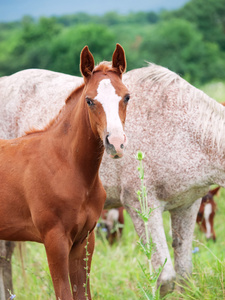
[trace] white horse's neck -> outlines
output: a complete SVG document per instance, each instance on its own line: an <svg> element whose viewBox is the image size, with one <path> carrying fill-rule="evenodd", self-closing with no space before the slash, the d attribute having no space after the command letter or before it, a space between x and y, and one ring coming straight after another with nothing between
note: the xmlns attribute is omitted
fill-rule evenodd
<svg viewBox="0 0 225 300"><path fill-rule="evenodd" d="M173 141L173 133L183 135L183 137L176 137L177 142L174 148L170 150L170 156L173 151L175 160L183 154L190 157L190 166L192 160L198 162L199 166L199 171L198 176L202 177L206 184L215 183L225 186L225 163L224 159L225 151L225 108L214 100L201 91L192 86L176 74L162 67L155 65L151 65L148 67L128 72L124 77L125 83L129 83L129 88L134 96L143 95L134 102L141 110L141 106L148 110L144 115L150 114L147 120L151 132L154 136L154 131L159 131L160 126L166 128L163 124L165 121L169 124L166 141L168 142ZM159 148L166 145L159 144ZM182 150L182 147L186 148L186 152ZM187 149L192 146L192 151ZM144 103L147 98L148 104ZM132 90L133 85L136 90ZM200 174L203 170L204 174ZM160 148L157 153L160 153Z"/></svg>

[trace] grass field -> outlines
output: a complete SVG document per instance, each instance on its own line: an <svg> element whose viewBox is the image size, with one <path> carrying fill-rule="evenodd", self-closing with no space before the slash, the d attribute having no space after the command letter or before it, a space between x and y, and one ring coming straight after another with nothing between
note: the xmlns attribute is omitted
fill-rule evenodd
<svg viewBox="0 0 225 300"><path fill-rule="evenodd" d="M111 247L104 237L96 236L96 246L92 264L91 281L92 293L93 299L115 299L115 295L119 299L140 299L138 294L137 283L141 278L140 268L138 264L138 259L142 260L144 257L137 245L138 238L134 230L133 225L127 213L125 213L125 225L122 239L116 244ZM23 273L23 269L21 263L19 249L16 249L13 259L14 287L17 298L25 300L32 299L36 300L41 299L45 300L54 299L54 293L49 273L44 249L43 245L28 242L24 248L23 246L25 275Z"/></svg>
<svg viewBox="0 0 225 300"><path fill-rule="evenodd" d="M91 287L93 300L131 300L144 299L139 291L138 284L145 285L145 281L141 270L138 261L147 264L145 256L140 250L137 244L138 238L134 230L133 225L127 213L125 213L125 224L122 239L116 244L111 247L104 238L97 237L95 250L92 264L91 279ZM187 283L185 290L182 294L174 292L164 298L169 300L178 299L220 300L225 298L225 189L221 189L220 196L215 198L218 208L215 219L215 228L217 239L215 243L211 240L207 241L196 225L193 248L198 247L199 251L193 255L193 275ZM43 246L35 243L26 243L23 252L25 273L22 267L18 249L15 252L13 258L13 270L14 292L16 299L20 300L48 300L55 299L53 289ZM225 85L214 83L203 87L203 90L220 102L225 101ZM169 213L164 213L164 221L168 244L171 250L172 256L171 239L169 233Z"/></svg>
<svg viewBox="0 0 225 300"><path fill-rule="evenodd" d="M122 239L116 244L111 247L106 240L99 237L96 240L96 246L92 264L91 281L91 286L93 299L98 300L112 300L116 299L120 300L130 300L143 299L138 288L138 283L145 284L142 272L138 263L138 260L145 264L146 259L137 245L138 238L135 232L129 216L125 212L125 225ZM220 197L216 198L218 209L215 219L215 229L217 237L216 244L212 241L207 241L196 225L193 248L198 247L200 251L193 255L193 275L188 284L188 289L181 295L175 292L167 296L166 299L210 299L214 300L225 299L225 245L224 232L225 228L224 224L225 216L225 190L221 190ZM15 253L13 260L13 268L15 293L18 299L28 300L32 299L36 300L41 299L43 300L54 299L54 293L43 246L35 243L27 243L24 252L24 256L25 276L23 273L18 250ZM164 220L165 222L168 244L171 245L171 238L168 233L169 229L168 222L168 214L165 213Z"/></svg>

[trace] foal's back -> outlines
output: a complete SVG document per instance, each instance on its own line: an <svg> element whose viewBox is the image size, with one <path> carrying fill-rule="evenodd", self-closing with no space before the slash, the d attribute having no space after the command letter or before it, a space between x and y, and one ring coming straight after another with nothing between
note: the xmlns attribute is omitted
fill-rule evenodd
<svg viewBox="0 0 225 300"><path fill-rule="evenodd" d="M40 236L37 230L34 226L28 201L28 195L32 195L30 202L35 201L35 195L39 195L37 178L39 177L40 173L41 162L38 158L44 155L46 151L40 151L41 147L40 148L41 142L37 136L30 136L22 138L10 140L0 140L0 165L1 163L0 174L1 205L0 214L0 229L1 239L10 240L27 240L40 242ZM30 183L29 177L32 172L33 184ZM37 156L37 152L39 152L39 156Z"/></svg>

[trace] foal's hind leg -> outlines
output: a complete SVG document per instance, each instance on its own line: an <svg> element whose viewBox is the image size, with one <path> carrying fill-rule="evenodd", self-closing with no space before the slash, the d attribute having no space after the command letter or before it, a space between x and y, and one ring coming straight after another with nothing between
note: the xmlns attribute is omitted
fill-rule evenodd
<svg viewBox="0 0 225 300"><path fill-rule="evenodd" d="M74 244L70 252L69 261L69 268L70 278L73 294L73 299L77 299L82 300L91 299L89 280L89 276L90 272L92 256L94 249L95 240L94 231L93 231L88 235L88 240L87 253L85 247L87 244L87 238L81 243ZM86 270L86 258L87 262L88 270ZM87 297L85 296L85 292L87 292ZM84 283L87 287L85 289ZM87 254L88 251L88 256Z"/></svg>
<svg viewBox="0 0 225 300"><path fill-rule="evenodd" d="M49 267L52 279L56 297L57 300L73 300L69 280L69 269L68 265L69 253L70 248L69 241L64 232L58 229L54 228L45 234L44 243L48 260Z"/></svg>
<svg viewBox="0 0 225 300"><path fill-rule="evenodd" d="M173 243L175 262L175 269L178 276L178 280L181 280L183 278L187 278L192 272L192 242L194 229L195 227L197 214L201 203L201 198L195 202L189 207L182 208L178 208L171 211L172 229Z"/></svg>

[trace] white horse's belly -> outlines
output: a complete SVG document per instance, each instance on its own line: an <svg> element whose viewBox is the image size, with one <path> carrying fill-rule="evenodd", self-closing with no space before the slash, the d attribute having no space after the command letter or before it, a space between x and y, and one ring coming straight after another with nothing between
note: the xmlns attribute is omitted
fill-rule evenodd
<svg viewBox="0 0 225 300"><path fill-rule="evenodd" d="M202 198L208 192L209 188L210 187L198 187L200 188L195 187L195 188L190 189L174 197L169 198L162 201L164 205L164 211L171 210L181 207L189 207L192 203L198 199Z"/></svg>

